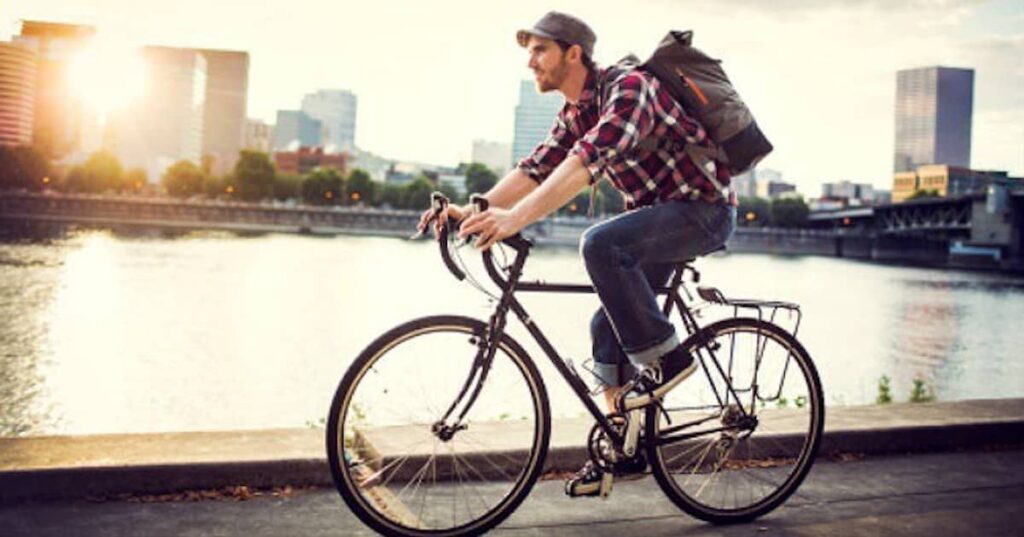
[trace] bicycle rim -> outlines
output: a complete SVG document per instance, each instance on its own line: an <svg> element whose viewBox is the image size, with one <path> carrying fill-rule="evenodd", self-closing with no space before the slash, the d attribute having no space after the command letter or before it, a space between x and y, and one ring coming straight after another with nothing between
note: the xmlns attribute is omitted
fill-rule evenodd
<svg viewBox="0 0 1024 537"><path fill-rule="evenodd" d="M648 438L670 438L674 435L704 434L648 449L653 471L663 490L677 505L694 516L712 522L737 522L753 519L777 507L796 490L811 467L819 445L824 421L824 409L820 381L810 357L799 343L779 327L753 319L720 320L704 329L711 349L697 343L701 339L693 336L683 344L703 362L695 374L668 393L663 401L665 412L651 412L648 417Z"/></svg>
<svg viewBox="0 0 1024 537"><path fill-rule="evenodd" d="M478 533L496 525L522 501L540 472L551 426L546 395L538 373L520 346L507 337L503 338L481 392L461 424L467 426L446 440L435 433L435 426L465 386L486 324L462 317L434 317L409 322L380 337L353 364L338 388L328 424L328 451L337 488L350 507L364 522L382 533L405 535L462 535Z"/></svg>

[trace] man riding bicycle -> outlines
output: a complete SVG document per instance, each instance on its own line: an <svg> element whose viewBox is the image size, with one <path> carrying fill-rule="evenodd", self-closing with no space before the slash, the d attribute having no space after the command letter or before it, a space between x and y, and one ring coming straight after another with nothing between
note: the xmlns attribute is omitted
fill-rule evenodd
<svg viewBox="0 0 1024 537"><path fill-rule="evenodd" d="M517 42L526 49L539 92L560 91L566 100L546 140L485 194L489 209L475 213L469 207L449 206L436 223L442 227L449 217L462 221L458 236L478 235L475 245L483 250L541 219L569 202L580 190L606 176L625 199L626 212L586 229L580 244L580 252L602 305L591 321L593 355L609 412L616 412L619 397L659 397L686 378L698 367L693 357L680 347L675 330L656 302L652 287L664 286L679 262L713 251L725 243L735 229L735 198L728 191L728 168L692 148L714 148L704 128L673 99L656 78L628 59L605 69L594 64L592 57L596 36L588 25L576 17L551 11L531 28L517 32ZM566 491L574 496L598 495L603 471L589 462L567 484ZM616 474L642 472L647 465L641 454L616 466ZM419 223L425 229L434 211L425 212ZM632 389L625 395L621 391L627 380Z"/></svg>

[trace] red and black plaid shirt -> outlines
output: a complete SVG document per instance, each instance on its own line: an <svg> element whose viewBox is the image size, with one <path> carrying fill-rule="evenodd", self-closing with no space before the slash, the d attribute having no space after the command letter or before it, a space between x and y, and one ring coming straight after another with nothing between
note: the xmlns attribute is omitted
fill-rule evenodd
<svg viewBox="0 0 1024 537"><path fill-rule="evenodd" d="M532 153L518 164L518 168L540 184L570 154L577 155L590 172L592 184L604 174L623 195L627 209L649 205L661 200L688 199L720 200L722 195L694 163L684 149L686 144L708 147L712 145L701 125L686 114L655 77L639 69L631 68L616 74L608 69L589 74L577 104L566 102L546 140L537 146ZM723 187L728 186L730 177L726 167L709 160L705 165ZM658 149L649 150L637 146L640 141L652 136L659 140ZM605 78L607 101L599 106L599 81Z"/></svg>

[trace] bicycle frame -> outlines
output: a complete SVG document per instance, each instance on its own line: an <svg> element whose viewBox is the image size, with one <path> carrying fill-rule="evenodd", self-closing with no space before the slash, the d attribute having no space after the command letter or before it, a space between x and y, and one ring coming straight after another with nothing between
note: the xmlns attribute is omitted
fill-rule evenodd
<svg viewBox="0 0 1024 537"><path fill-rule="evenodd" d="M561 293L597 293L592 285L556 283L537 281L520 282L522 271L532 243L518 236L504 242L516 250L516 257L509 270L509 279L503 278L496 267L490 249L484 252L484 263L489 276L503 291L488 325L488 333L478 344L479 349L477 358L460 392L438 423L445 424L462 401L463 405L454 425L441 426L451 432L458 429L462 420L471 408L485 381L496 351L498 342L504 333L509 311L513 312L538 344L607 437L617 449L621 449L625 441L624 435L617 431L612 422L590 397L590 390L578 374L561 356L516 297L516 292ZM700 275L687 261L679 265L668 285L654 288L655 295L667 295L662 308L667 317L674 306L679 312L685 328L691 334L699 334L701 329L689 307L679 294L685 271L690 270L698 280ZM696 433L665 436L705 422L699 420L668 428L657 441L658 445L669 444L712 433L738 429L736 425L702 430ZM707 352L718 373L725 381L726 401L713 389L720 407L724 408L730 396L738 402L739 397L707 342L702 340L701 345ZM442 233L439 239L446 264L451 269L455 268L447 248L447 233ZM706 360L698 353L697 358L709 380L714 385ZM741 403L739 409L744 419L750 415ZM467 402L462 400L475 382L475 386ZM465 277L461 270L451 270L460 279Z"/></svg>

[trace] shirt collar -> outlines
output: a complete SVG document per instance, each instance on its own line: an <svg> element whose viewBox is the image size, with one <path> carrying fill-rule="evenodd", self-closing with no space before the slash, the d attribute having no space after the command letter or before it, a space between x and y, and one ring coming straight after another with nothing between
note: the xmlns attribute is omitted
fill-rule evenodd
<svg viewBox="0 0 1024 537"><path fill-rule="evenodd" d="M577 108L584 108L589 106L596 101L597 89L597 79L596 74L592 69L588 74L576 105Z"/></svg>

